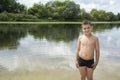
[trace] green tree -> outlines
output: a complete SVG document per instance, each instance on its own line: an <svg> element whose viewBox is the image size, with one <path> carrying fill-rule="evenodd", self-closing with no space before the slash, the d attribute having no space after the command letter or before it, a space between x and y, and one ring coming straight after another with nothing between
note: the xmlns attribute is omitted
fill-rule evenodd
<svg viewBox="0 0 120 80"><path fill-rule="evenodd" d="M66 21L67 20L74 20L79 16L80 10L80 5L75 3L72 1L68 1L66 5L66 7L62 14Z"/></svg>
<svg viewBox="0 0 120 80"><path fill-rule="evenodd" d="M106 12L103 10L98 10L98 20L101 21L105 21L106 19L105 14L106 16Z"/></svg>
<svg viewBox="0 0 120 80"><path fill-rule="evenodd" d="M22 13L27 14L27 7L25 5L18 3L17 2L14 6L15 9L14 10L15 13Z"/></svg>
<svg viewBox="0 0 120 80"><path fill-rule="evenodd" d="M6 12L15 13L22 13L26 11L27 10L25 6L24 5L19 3L15 0L1 0L0 3L0 13L6 11Z"/></svg>
<svg viewBox="0 0 120 80"><path fill-rule="evenodd" d="M98 11L96 9L92 9L90 12L90 14L93 20L96 21L98 18Z"/></svg>
<svg viewBox="0 0 120 80"><path fill-rule="evenodd" d="M47 13L46 17L51 18L53 18L53 16L55 13L55 6L53 2L54 1L50 1L45 4L46 11L47 9Z"/></svg>
<svg viewBox="0 0 120 80"><path fill-rule="evenodd" d="M114 16L115 15L111 12L107 12L105 17L107 21L112 21L112 20Z"/></svg>
<svg viewBox="0 0 120 80"><path fill-rule="evenodd" d="M100 10L92 9L90 12L90 14L92 17L94 21L105 21L109 19L109 15L108 17L106 13L104 10Z"/></svg>
<svg viewBox="0 0 120 80"><path fill-rule="evenodd" d="M120 20L120 13L117 14L118 20Z"/></svg>
<svg viewBox="0 0 120 80"><path fill-rule="evenodd" d="M30 14L34 15L38 17L42 16L39 14L41 11L42 4L41 3L37 4L36 3L33 5L34 6L28 9L28 14Z"/></svg>
<svg viewBox="0 0 120 80"><path fill-rule="evenodd" d="M87 13L84 8L82 10L81 8L80 18L83 20L87 19L88 20L92 20L92 18L90 14L91 13Z"/></svg>
<svg viewBox="0 0 120 80"><path fill-rule="evenodd" d="M52 16L54 19L61 19L62 17L62 15L61 15L63 11L65 8L65 3L63 2L61 2L57 0L53 2L54 7L53 5L54 9L53 8L54 12Z"/></svg>

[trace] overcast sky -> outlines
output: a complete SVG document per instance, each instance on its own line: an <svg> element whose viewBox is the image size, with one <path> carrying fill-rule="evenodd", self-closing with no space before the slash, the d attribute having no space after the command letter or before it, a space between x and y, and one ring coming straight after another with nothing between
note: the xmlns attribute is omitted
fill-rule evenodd
<svg viewBox="0 0 120 80"><path fill-rule="evenodd" d="M107 11L110 11L115 13L116 15L119 11L120 14L120 0L71 0L78 4L80 4L80 8L85 8L85 9L88 13L90 10L94 8L99 10L100 9ZM27 6L27 7L31 7L34 3L39 3L37 2L45 3L49 1L54 1L52 0L16 0L19 2ZM61 0L59 1L63 1L65 0Z"/></svg>

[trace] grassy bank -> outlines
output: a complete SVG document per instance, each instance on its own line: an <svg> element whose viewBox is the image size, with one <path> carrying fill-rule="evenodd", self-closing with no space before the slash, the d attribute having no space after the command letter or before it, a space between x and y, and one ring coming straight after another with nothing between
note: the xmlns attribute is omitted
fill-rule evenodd
<svg viewBox="0 0 120 80"><path fill-rule="evenodd" d="M24 22L20 21L18 22L14 21L16 22L12 21L11 22L9 21L3 21L5 22L1 21L0 24L81 24L81 22L57 22L59 21L55 22ZM110 22L93 22L91 23L98 24L120 24L120 21L114 21Z"/></svg>

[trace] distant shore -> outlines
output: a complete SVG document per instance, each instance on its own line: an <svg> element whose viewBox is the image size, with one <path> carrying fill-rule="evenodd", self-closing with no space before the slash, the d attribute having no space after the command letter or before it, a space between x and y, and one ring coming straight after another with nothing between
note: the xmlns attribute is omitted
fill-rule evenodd
<svg viewBox="0 0 120 80"><path fill-rule="evenodd" d="M81 24L81 22L61 22L59 21L55 22L57 21L53 22L28 22L18 21L20 22L14 21L0 21L0 24ZM102 22L91 22L94 24L119 24L120 22L120 21L110 21L112 22L104 21L106 22L100 21Z"/></svg>

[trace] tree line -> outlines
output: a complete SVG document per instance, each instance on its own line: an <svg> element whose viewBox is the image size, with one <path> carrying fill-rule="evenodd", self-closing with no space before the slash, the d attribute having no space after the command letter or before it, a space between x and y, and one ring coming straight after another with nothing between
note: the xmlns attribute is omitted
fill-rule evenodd
<svg viewBox="0 0 120 80"><path fill-rule="evenodd" d="M28 8L24 5L19 3L19 2L16 1L18 0L1 0L0 3L0 20L3 21L33 21L31 20L36 21L34 20L39 21L41 19L47 20L51 21L50 20L68 21L81 21L85 19L91 20L94 21L120 21L120 13L116 14L115 14L112 12L106 12L105 10L101 10L93 9L89 12L85 12L87 11L83 8L80 8L80 5L76 3L73 1L68 0L62 1L58 0L52 1L46 2L48 3L43 4L39 2L40 3L34 3L34 5L32 7Z"/></svg>

